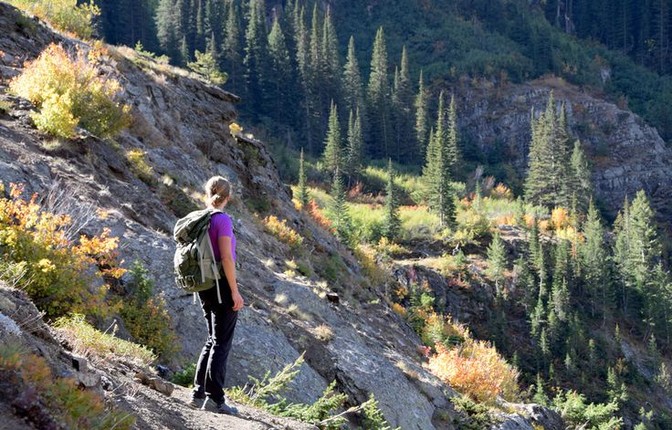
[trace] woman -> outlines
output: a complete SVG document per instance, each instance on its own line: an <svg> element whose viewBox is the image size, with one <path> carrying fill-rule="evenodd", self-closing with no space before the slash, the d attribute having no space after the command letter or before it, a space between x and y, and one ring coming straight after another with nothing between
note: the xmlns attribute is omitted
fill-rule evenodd
<svg viewBox="0 0 672 430"><path fill-rule="evenodd" d="M198 293L208 328L208 338L203 348L197 364L193 393L190 405L208 411L232 415L237 414L237 409L226 404L223 389L226 373L226 364L231 347L238 311L245 305L238 289L235 266L236 254L236 241L230 216L222 211L230 199L232 185L222 176L216 176L209 179L205 186L208 207L215 211L211 218L209 232L215 258L221 261L225 277L219 283L221 302L218 298L217 286Z"/></svg>

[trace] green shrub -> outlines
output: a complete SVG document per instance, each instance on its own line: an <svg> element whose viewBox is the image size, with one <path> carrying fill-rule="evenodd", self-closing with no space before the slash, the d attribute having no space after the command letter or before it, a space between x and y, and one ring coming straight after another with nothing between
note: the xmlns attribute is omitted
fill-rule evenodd
<svg viewBox="0 0 672 430"><path fill-rule="evenodd" d="M338 429L346 420L341 416L334 416L335 412L342 407L347 399L345 394L337 393L335 388L336 382L332 382L325 390L320 398L314 403L310 405L302 404L288 404L287 400L281 395L286 388L295 378L304 362L303 354L294 362L287 365L275 375L271 377L268 371L261 380L250 376L251 383L242 388L237 387L227 390L227 396L233 400L241 403L264 409L276 415L298 419L302 421L314 424L320 424L321 428Z"/></svg>
<svg viewBox="0 0 672 430"><path fill-rule="evenodd" d="M99 68L80 51L73 60L60 45L52 44L45 49L36 60L26 64L23 73L10 82L10 90L16 94L29 100L38 107L38 111L32 115L38 129L59 137L72 138L76 135L76 127L80 126L97 136L104 138L113 137L128 125L130 107L120 104L115 100L121 89L120 84L115 79L102 77Z"/></svg>
<svg viewBox="0 0 672 430"><path fill-rule="evenodd" d="M612 430L620 429L623 424L622 419L614 416L618 412L619 408L618 404L614 402L603 404L587 403L584 395L571 390L564 393L560 392L553 400L552 408L558 412L569 425L588 430Z"/></svg>
<svg viewBox="0 0 672 430"><path fill-rule="evenodd" d="M196 363L191 363L181 371L175 373L171 381L176 384L186 387L192 387L195 379L196 367Z"/></svg>
<svg viewBox="0 0 672 430"><path fill-rule="evenodd" d="M92 23L93 19L100 15L100 9L91 1L87 3L82 2L78 5L78 0L8 0L9 3L52 24L56 28L60 30L72 33L81 38L87 39L91 37L93 33L93 28Z"/></svg>
<svg viewBox="0 0 672 430"><path fill-rule="evenodd" d="M149 273L140 261L135 261L130 270L131 280L128 284L127 296L118 300L119 314L122 318L126 328L136 341L140 342L155 353L164 358L168 358L178 350L177 338L171 327L171 318L167 311L163 298L154 294L154 281L149 277Z"/></svg>

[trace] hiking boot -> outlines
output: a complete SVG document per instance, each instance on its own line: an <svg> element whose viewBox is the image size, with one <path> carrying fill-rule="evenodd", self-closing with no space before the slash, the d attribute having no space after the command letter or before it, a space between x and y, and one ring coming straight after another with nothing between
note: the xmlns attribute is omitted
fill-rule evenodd
<svg viewBox="0 0 672 430"><path fill-rule="evenodd" d="M200 395L193 393L191 399L188 403L189 406L195 409L201 409L206 398L204 394Z"/></svg>
<svg viewBox="0 0 672 430"><path fill-rule="evenodd" d="M207 398L200 409L211 412L229 415L238 415L238 411L235 407L227 405L223 399L221 403L217 403L210 398Z"/></svg>

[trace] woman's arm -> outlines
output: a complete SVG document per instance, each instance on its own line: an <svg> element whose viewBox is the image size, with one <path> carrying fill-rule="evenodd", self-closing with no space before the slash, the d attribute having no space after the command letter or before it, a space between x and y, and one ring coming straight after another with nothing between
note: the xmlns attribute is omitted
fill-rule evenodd
<svg viewBox="0 0 672 430"><path fill-rule="evenodd" d="M218 244L221 256L221 260L225 275L231 290L232 296L234 303L233 310L238 311L243 307L244 303L243 299L239 292L236 277L236 271L235 264L232 253L232 241L230 236L220 236L218 239Z"/></svg>

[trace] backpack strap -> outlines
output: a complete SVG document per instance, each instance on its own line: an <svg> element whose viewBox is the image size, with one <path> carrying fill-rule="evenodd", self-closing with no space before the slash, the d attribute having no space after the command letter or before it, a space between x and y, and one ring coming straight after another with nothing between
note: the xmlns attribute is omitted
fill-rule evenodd
<svg viewBox="0 0 672 430"><path fill-rule="evenodd" d="M214 275L216 286L218 301L219 304L222 304L221 292L219 284L219 272L217 266L217 262L213 260L212 266L212 270ZM208 234L207 239L210 249L212 255L214 258L214 251L211 239ZM219 210L213 210L211 217L218 213L224 213ZM221 257L221 249L220 251L220 259Z"/></svg>

